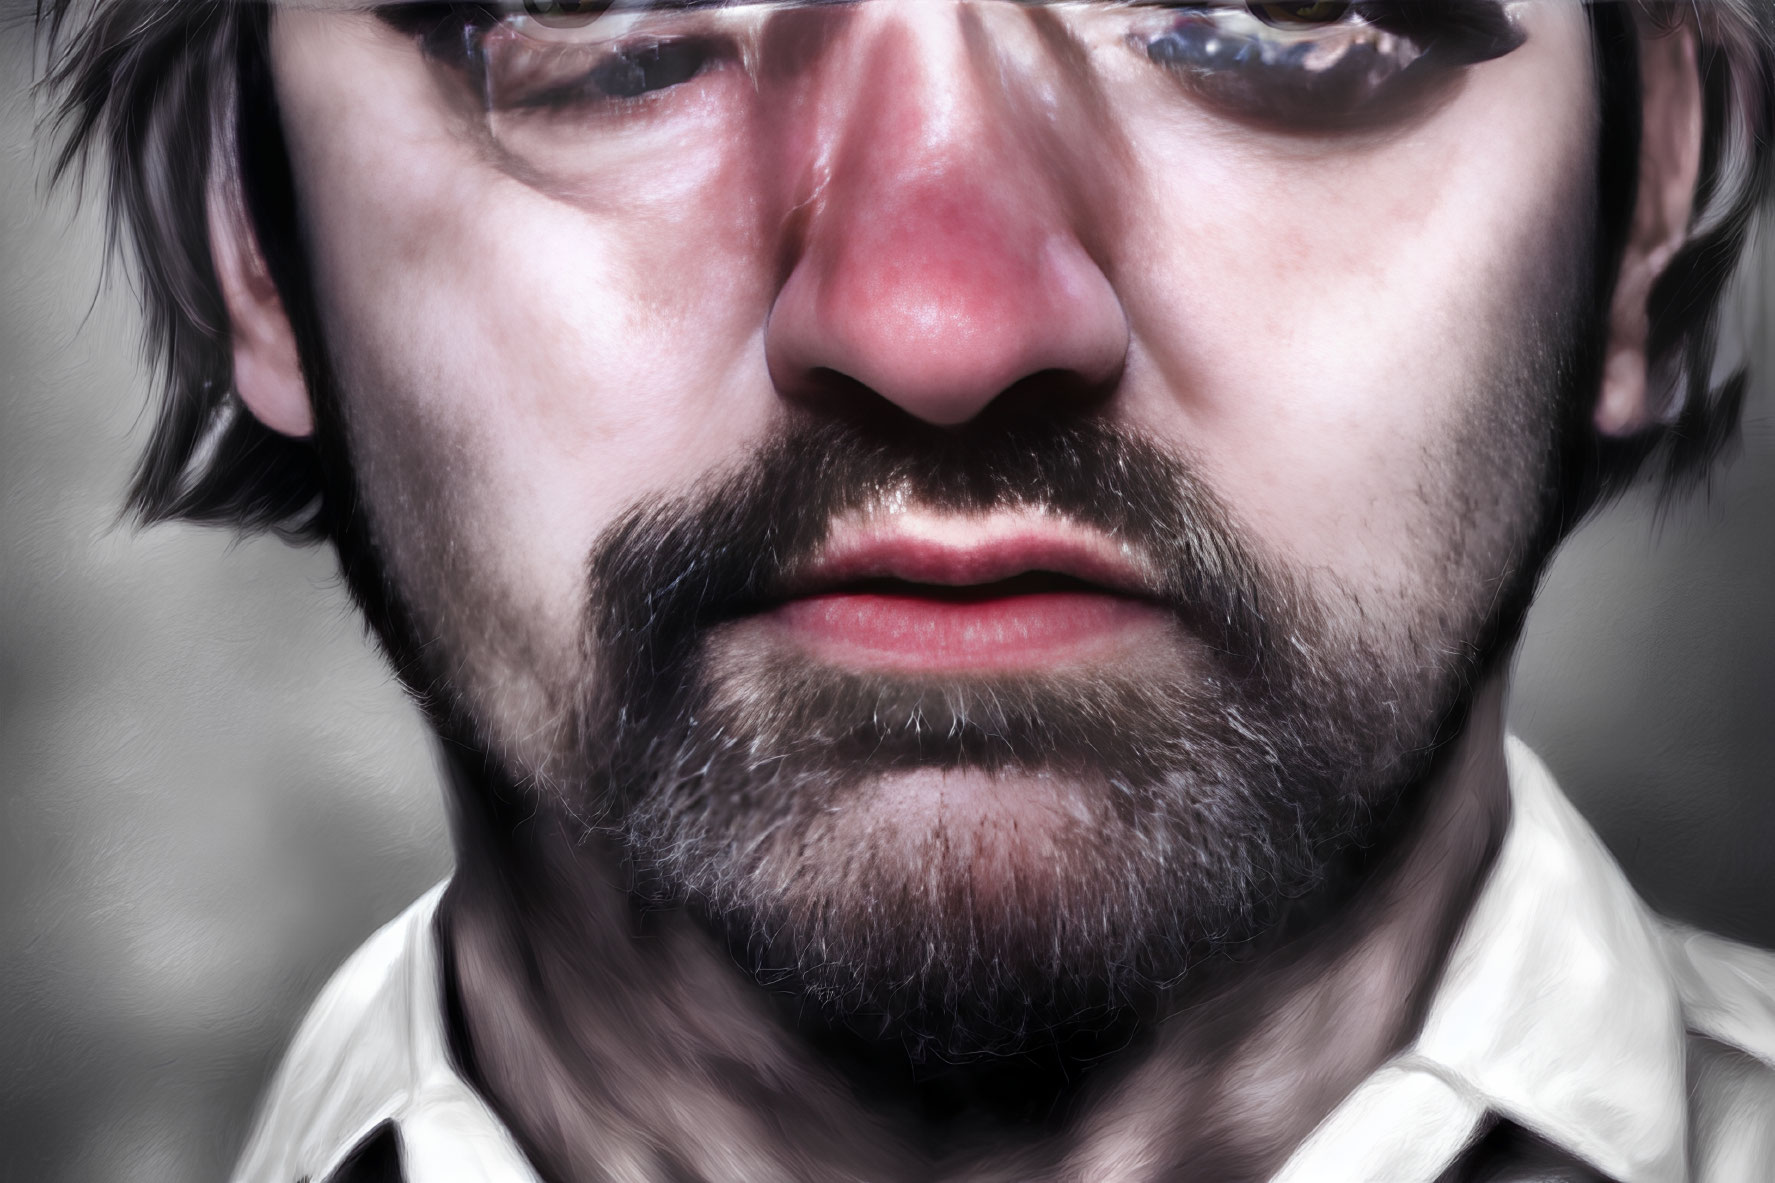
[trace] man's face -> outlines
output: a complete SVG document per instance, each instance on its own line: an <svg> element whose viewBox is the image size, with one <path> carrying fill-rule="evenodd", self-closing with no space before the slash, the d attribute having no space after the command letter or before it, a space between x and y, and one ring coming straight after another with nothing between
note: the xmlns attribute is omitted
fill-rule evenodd
<svg viewBox="0 0 1775 1183"><path fill-rule="evenodd" d="M270 44L337 411L379 562L413 621L414 679L444 690L511 778L563 814L621 835L648 890L691 899L707 922L832 1006L979 1021L944 1036L963 1048L1176 975L1207 947L1251 936L1398 798L1479 668L1474 648L1535 562L1558 411L1587 330L1596 120L1587 18L1576 4L1466 2L1355 11L1330 3L1236 7L875 0L845 5L482 14L277 12Z"/></svg>

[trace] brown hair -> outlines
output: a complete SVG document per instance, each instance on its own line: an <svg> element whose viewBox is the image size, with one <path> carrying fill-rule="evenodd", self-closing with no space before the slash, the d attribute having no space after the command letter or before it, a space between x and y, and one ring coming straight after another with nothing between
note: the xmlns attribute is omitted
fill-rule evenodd
<svg viewBox="0 0 1775 1183"><path fill-rule="evenodd" d="M249 415L233 391L229 321L210 253L206 210L213 169L228 166L240 176L263 238L268 185L288 181L263 56L267 11L261 0L39 0L60 142L53 173L84 177L93 161L102 159L110 245L129 248L146 318L146 345L163 383L153 429L129 490L129 506L143 522L180 518L315 539L328 532L320 470L311 443L278 435ZM1749 376L1741 370L1716 385L1712 380L1722 298L1743 256L1750 227L1775 175L1775 7L1764 0L1634 0L1633 15L1592 22L1603 72L1604 131L1598 300L1607 308L1637 174L1638 137L1637 31L1640 22L1696 21L1706 106L1703 169L1688 239L1650 292L1649 368L1661 416L1656 424L1624 440L1608 440L1587 429L1568 455L1564 515L1568 523L1648 470L1671 491L1701 478L1736 431ZM299 250L295 242L264 241L268 256ZM272 272L285 282L302 268L279 268L274 256ZM293 217L272 220L293 236Z"/></svg>

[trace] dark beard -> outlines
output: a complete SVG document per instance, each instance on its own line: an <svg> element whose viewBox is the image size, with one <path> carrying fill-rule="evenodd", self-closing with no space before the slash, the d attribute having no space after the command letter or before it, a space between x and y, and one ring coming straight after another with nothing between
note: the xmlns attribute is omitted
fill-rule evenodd
<svg viewBox="0 0 1775 1183"><path fill-rule="evenodd" d="M1204 958L1254 941L1294 902L1320 894L1339 855L1376 839L1402 792L1421 775L1476 679L1483 653L1391 652L1339 625L1300 575L1259 558L1184 459L1089 420L982 421L959 433L828 424L789 432L732 473L677 501L638 508L606 533L591 559L587 658L572 811L628 852L636 896L649 906L687 905L754 975L833 1020L952 1058L1017 1053L1141 1009ZM1148 555L1165 578L1157 596L1176 624L1180 656L1164 672L922 677L852 672L784 653L724 647L724 626L779 600L786 572L818 546L834 516L892 496L955 514L1026 505L1092 526ZM881 776L914 768L1056 778L1069 783L1072 814L1010 888L981 892L972 873L978 833L885 834L860 820Z"/></svg>
<svg viewBox="0 0 1775 1183"><path fill-rule="evenodd" d="M581 649L546 678L549 726L500 714L474 693L467 629L517 619L478 571L461 567L449 464L421 463L362 488L345 398L310 318L300 343L316 410L325 510L347 583L401 677L470 774L459 792L458 843L466 866L511 883L533 873L510 839L546 816L625 861L636 904L686 908L763 984L837 1026L957 1059L1051 1048L1093 1031L1120 1030L1205 959L1277 936L1279 919L1325 915L1400 814L1397 807L1461 725L1470 691L1519 630L1541 564L1559 536L1561 482L1588 427L1575 410L1597 377L1593 324L1548 313L1525 324L1425 477L1442 543L1421 556L1421 586L1378 604L1261 554L1184 457L1077 412L990 414L960 430L935 431L903 417L796 427L683 498L638 506L601 535L591 554ZM911 677L867 675L722 650L724 626L773 601L786 568L821 540L834 514L869 504L891 489L936 510L1037 505L1142 548L1167 577L1158 594L1199 661L1165 676ZM1069 778L1083 807L1013 890L987 898L972 890L963 849L938 832L901 857L846 825L881 775L915 767ZM390 541L403 533L421 539L409 570L395 570ZM514 667L532 665L527 637L500 641Z"/></svg>

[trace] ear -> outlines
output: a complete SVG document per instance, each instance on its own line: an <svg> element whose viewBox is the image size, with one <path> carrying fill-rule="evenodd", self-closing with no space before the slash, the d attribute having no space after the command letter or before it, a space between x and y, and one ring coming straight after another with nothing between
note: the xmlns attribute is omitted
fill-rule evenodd
<svg viewBox="0 0 1775 1183"><path fill-rule="evenodd" d="M1642 134L1636 204L1612 301L1602 383L1593 421L1599 431L1607 435L1627 436L1649 425L1659 413L1649 388L1647 349L1649 331L1648 298L1657 279L1687 237L1699 175L1703 120L1703 107L1695 29L1688 22L1669 30L1641 30L1640 69L1643 100Z"/></svg>
<svg viewBox="0 0 1775 1183"><path fill-rule="evenodd" d="M295 438L313 433L312 406L301 369L293 331L236 186L225 181L212 185L207 208L211 253L229 316L234 388L252 415L274 431Z"/></svg>

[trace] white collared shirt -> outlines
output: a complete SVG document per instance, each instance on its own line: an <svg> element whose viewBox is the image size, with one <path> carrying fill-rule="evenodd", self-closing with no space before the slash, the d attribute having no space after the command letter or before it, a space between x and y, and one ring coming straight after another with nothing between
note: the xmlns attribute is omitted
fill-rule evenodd
<svg viewBox="0 0 1775 1183"><path fill-rule="evenodd" d="M1598 839L1526 746L1511 738L1507 746L1513 806L1509 832L1449 958L1418 1039L1357 1087L1296 1150L1272 1183L1434 1183L1495 1119L1505 1119L1617 1183L1766 1183L1775 1179L1775 955L1665 922L1646 910ZM322 1183L372 1131L393 1122L407 1183L539 1183L507 1129L454 1068L447 1049L434 926L441 884L369 940L334 976L303 1023L270 1090L234 1183Z"/></svg>

